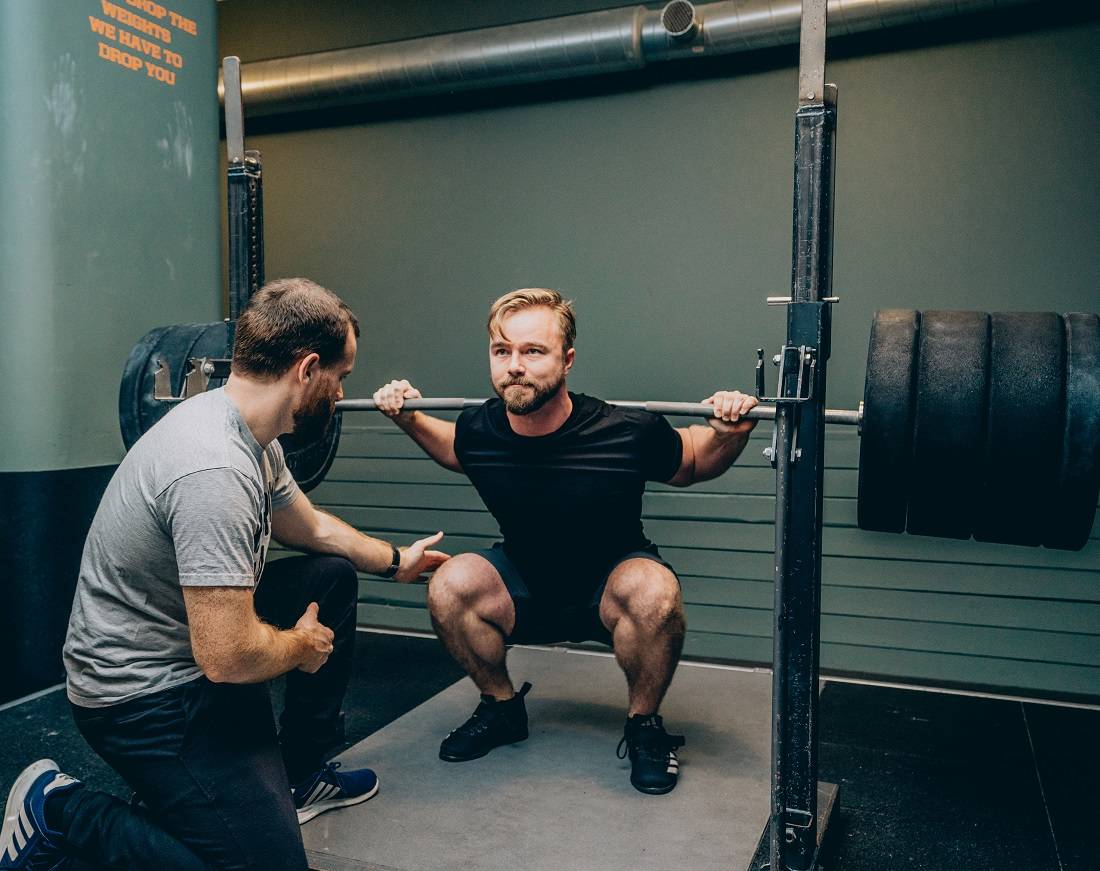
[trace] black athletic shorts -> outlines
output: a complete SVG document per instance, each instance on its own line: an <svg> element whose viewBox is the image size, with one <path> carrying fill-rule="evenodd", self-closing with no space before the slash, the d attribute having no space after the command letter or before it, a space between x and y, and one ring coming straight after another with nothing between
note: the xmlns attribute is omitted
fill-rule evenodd
<svg viewBox="0 0 1100 871"><path fill-rule="evenodd" d="M531 594L518 567L506 554L500 542L489 548L472 552L486 559L499 573L513 601L515 613L515 622L512 633L505 638L506 644L541 644L568 641L574 642L595 641L612 646L612 636L600 619L599 606L608 578L613 570L623 561L634 558L649 559L665 567L675 575L675 570L660 555L656 546L627 553L610 566L606 574L598 582L588 600L579 605L570 606L546 601Z"/></svg>

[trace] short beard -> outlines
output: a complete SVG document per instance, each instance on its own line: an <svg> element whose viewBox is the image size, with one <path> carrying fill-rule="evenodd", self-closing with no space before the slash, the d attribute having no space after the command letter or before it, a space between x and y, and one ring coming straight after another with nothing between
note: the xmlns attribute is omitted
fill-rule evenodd
<svg viewBox="0 0 1100 871"><path fill-rule="evenodd" d="M332 420L335 410L335 399L330 395L324 394L293 412L294 428L291 434L291 438L295 448L303 448L314 444L322 439L326 433Z"/></svg>
<svg viewBox="0 0 1100 871"><path fill-rule="evenodd" d="M557 395L563 387L566 379L563 374L552 384L545 386L540 386L527 380L511 380L501 386L493 385L495 391L503 401L508 412L520 416L525 416L536 412ZM522 399L510 399L505 396L506 388L514 385L526 386L533 389L534 393L530 398Z"/></svg>

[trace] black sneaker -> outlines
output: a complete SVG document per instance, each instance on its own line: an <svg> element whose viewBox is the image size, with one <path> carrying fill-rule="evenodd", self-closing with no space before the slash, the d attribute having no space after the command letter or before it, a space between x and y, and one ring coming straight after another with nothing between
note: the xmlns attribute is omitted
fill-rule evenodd
<svg viewBox="0 0 1100 871"><path fill-rule="evenodd" d="M624 735L617 748L617 756L621 759L629 755L631 762L631 783L635 788L644 793L657 795L669 793L676 785L678 774L678 761L675 750L685 745L684 735L669 735L664 729L661 716L655 715L636 715L627 719L625 724Z"/></svg>
<svg viewBox="0 0 1100 871"><path fill-rule="evenodd" d="M439 754L440 759L453 762L472 760L484 756L497 746L519 742L528 738L528 722L524 699L532 684L525 682L513 698L502 702L485 695L469 720L449 734L441 743Z"/></svg>

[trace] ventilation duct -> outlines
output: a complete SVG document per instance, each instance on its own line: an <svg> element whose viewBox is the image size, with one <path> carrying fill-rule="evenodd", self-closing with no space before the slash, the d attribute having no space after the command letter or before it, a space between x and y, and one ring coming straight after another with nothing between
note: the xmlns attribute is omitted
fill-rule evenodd
<svg viewBox="0 0 1100 871"><path fill-rule="evenodd" d="M250 116L301 111L636 70L655 62L734 53L798 43L801 6L800 0L729 0L695 6L685 0L675 0L659 10L635 6L373 45L242 64L243 101ZM837 36L1019 5L1032 0L829 0L828 35Z"/></svg>

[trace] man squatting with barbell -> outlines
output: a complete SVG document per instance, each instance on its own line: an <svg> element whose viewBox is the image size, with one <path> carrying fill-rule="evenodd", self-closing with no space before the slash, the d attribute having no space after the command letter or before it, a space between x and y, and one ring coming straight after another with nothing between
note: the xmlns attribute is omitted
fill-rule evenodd
<svg viewBox="0 0 1100 871"><path fill-rule="evenodd" d="M456 556L439 567L428 586L428 605L437 635L478 687L482 699L471 717L441 741L440 759L456 762L479 758L498 746L527 739L528 724L524 698L531 686L525 682L517 694L506 668L506 644L594 640L611 646L627 680L629 706L619 753L630 757L632 786L645 793L665 794L676 786L681 737L667 734L658 711L677 665L686 631L678 576L644 534L641 518L645 481L684 486L721 476L741 453L756 422L742 417L758 400L736 391L719 391L703 402L715 406L708 424L675 429L661 415L616 406L566 389L566 379L575 359L576 320L572 304L550 289L523 289L504 295L491 306L488 322L491 381L498 398L462 412L455 423L403 408L404 400L421 396L406 380L392 381L374 393L375 402L441 466L468 476L499 525L504 540L494 547Z"/></svg>
<svg viewBox="0 0 1100 871"><path fill-rule="evenodd" d="M51 760L41 760L24 771L9 794L0 846L0 867L46 871L78 864L134 871L141 869L308 869L298 824L323 811L369 799L379 788L371 770L341 771L324 757L341 739L340 706L353 666L358 570L411 582L448 559L433 549L442 532L403 549L369 537L312 506L286 468L278 436L292 431L307 442L323 435L355 360L359 325L349 308L334 294L303 278L271 282L255 294L237 324L231 374L225 386L182 402L135 443L108 484L86 540L64 653L68 694L77 726L92 747L131 787L140 803L128 804L62 774ZM277 735L266 681L287 674L285 702ZM270 538L310 554L264 564Z"/></svg>

